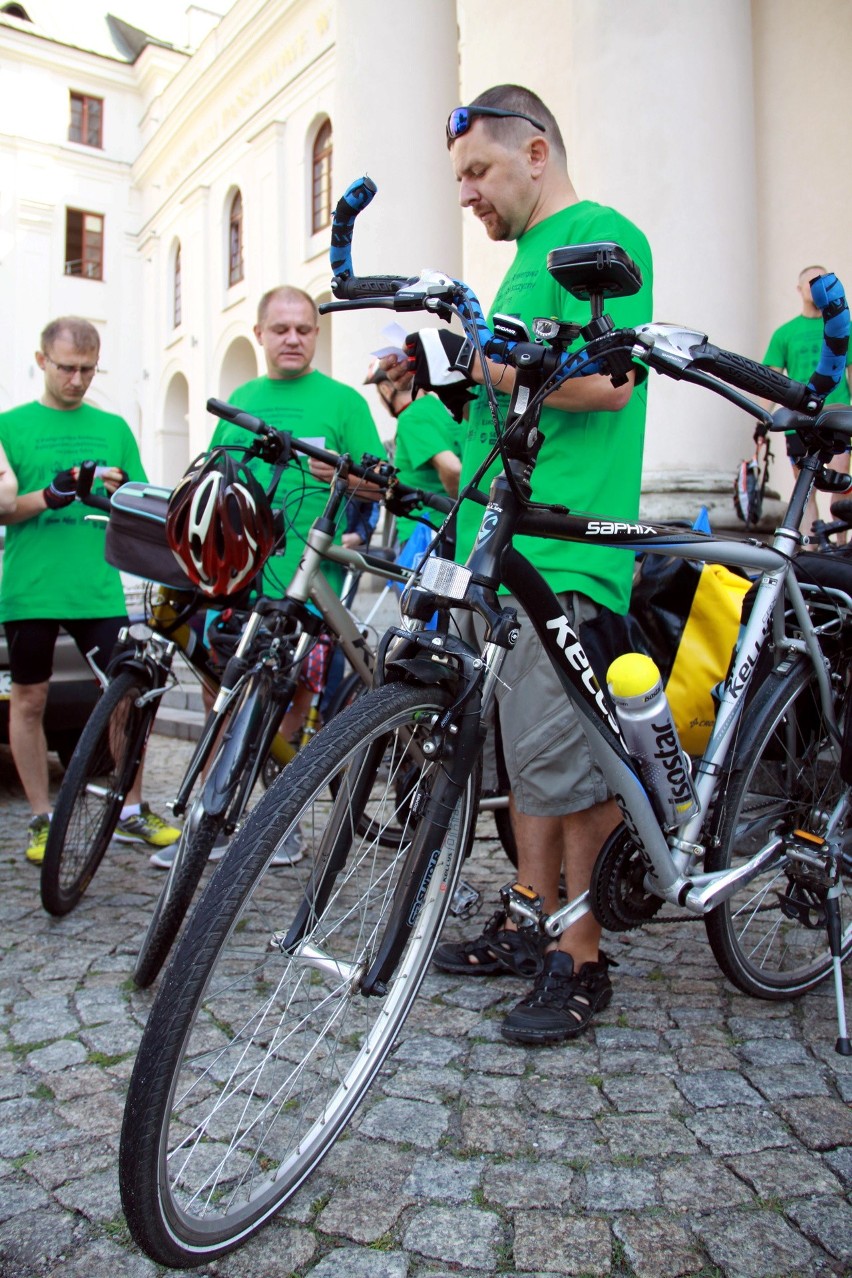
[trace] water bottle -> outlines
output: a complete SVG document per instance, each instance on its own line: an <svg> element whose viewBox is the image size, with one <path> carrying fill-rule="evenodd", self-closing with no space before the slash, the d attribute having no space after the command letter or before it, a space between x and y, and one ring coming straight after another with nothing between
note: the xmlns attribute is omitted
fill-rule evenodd
<svg viewBox="0 0 852 1278"><path fill-rule="evenodd" d="M638 765L641 776L663 828L670 829L683 824L701 810L692 781L689 761L681 747L658 667L649 657L638 653L626 653L614 660L607 673L607 682L627 749Z"/></svg>

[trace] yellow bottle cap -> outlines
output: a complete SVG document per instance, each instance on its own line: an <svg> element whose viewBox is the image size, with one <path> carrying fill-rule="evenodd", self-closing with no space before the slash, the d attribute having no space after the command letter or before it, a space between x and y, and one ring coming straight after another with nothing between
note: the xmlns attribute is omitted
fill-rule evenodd
<svg viewBox="0 0 852 1278"><path fill-rule="evenodd" d="M640 653L627 653L621 655L612 662L607 673L607 682L613 695L617 697L629 697L646 694L660 681L661 676L658 668L652 659Z"/></svg>

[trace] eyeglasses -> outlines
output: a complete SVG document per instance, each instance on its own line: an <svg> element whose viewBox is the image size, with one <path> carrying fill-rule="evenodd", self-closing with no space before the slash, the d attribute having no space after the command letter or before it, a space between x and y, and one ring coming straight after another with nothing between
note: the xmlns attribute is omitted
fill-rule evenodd
<svg viewBox="0 0 852 1278"><path fill-rule="evenodd" d="M64 376L71 377L78 373L83 377L92 377L98 370L98 364L70 364L58 363L45 353L44 356L45 360L51 364Z"/></svg>
<svg viewBox="0 0 852 1278"><path fill-rule="evenodd" d="M485 116L503 118L518 118L527 121L543 132L547 131L544 125L527 114L511 110L481 106L466 106L455 108L449 115L446 128L447 139L452 140L468 132L475 116Z"/></svg>

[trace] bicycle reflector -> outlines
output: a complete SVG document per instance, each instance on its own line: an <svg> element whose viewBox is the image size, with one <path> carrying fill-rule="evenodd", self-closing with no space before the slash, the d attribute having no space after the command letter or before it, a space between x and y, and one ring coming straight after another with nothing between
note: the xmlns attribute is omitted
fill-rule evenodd
<svg viewBox="0 0 852 1278"><path fill-rule="evenodd" d="M197 459L175 489L169 501L166 516L166 535L170 548L188 576L206 595L217 596L235 594L260 571L272 552L275 542L272 512L264 490L244 464L234 462L225 449L218 449Z"/></svg>

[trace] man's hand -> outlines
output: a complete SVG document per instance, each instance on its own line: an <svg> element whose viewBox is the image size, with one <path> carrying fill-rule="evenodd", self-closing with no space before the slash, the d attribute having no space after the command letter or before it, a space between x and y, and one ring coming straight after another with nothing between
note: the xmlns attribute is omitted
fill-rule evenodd
<svg viewBox="0 0 852 1278"><path fill-rule="evenodd" d="M123 485L128 482L129 477L126 471L119 467L110 467L103 470L101 474L101 478L105 488L110 495Z"/></svg>
<svg viewBox="0 0 852 1278"><path fill-rule="evenodd" d="M76 498L76 479L75 468L68 468L57 473L49 485L43 489L43 496L48 509L57 510L63 508L73 503Z"/></svg>

